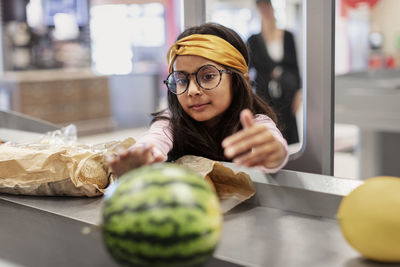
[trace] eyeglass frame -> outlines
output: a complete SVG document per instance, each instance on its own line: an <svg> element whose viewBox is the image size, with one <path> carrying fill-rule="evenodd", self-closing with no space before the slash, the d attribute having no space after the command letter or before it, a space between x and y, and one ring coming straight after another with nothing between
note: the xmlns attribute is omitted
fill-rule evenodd
<svg viewBox="0 0 400 267"><path fill-rule="evenodd" d="M166 86L168 90L172 93L176 95L180 95L185 93L188 90L190 82L191 81L190 76L195 76L196 83L197 83L199 87L205 90L212 90L216 88L220 85L222 78L222 74L224 73L229 74L233 74L233 71L221 69L218 69L215 65L209 64L208 64L201 66L196 72L192 73L188 73L181 71L175 71L171 72L163 82ZM201 69L205 68L203 67L213 67L219 72L220 76L220 78L216 86L212 88L204 88L200 83L198 80L198 76L197 75ZM169 88L168 84L168 80L170 76L174 74L174 72L183 73L187 77L185 77L188 81L186 88L180 93L174 92Z"/></svg>

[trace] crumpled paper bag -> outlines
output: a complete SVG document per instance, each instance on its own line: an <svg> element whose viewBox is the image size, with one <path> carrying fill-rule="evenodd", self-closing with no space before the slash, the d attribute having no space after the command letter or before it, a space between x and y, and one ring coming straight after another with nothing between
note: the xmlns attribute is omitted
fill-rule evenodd
<svg viewBox="0 0 400 267"><path fill-rule="evenodd" d="M185 166L206 178L208 176L214 185L221 204L221 211L225 213L251 197L255 194L255 187L249 175L243 172L235 172L231 169L225 166L220 162L201 157L188 155L190 156L184 156L178 159L175 163Z"/></svg>
<svg viewBox="0 0 400 267"><path fill-rule="evenodd" d="M90 197L102 195L109 184L113 182L116 178L111 172L111 168L106 163L105 159L108 154L113 153L118 146L128 147L136 142L133 138L128 138L122 141L115 141L93 145L77 144L75 139L70 136L63 136L65 129L62 131L58 130L44 136L41 140L36 143L23 144L7 143L0 145L0 192L12 194L49 196L86 196Z"/></svg>

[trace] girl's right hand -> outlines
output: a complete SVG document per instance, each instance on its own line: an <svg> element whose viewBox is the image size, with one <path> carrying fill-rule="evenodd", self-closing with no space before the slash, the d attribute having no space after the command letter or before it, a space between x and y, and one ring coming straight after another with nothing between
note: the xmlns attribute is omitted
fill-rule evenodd
<svg viewBox="0 0 400 267"><path fill-rule="evenodd" d="M245 108L240 115L240 120L243 126L243 129L224 139L222 143L226 157L232 159L234 163L248 167L260 166L266 168L273 169L278 167L285 160L287 153L282 143L277 139L273 135L265 125L255 123L253 115L251 111Z"/></svg>
<svg viewBox="0 0 400 267"><path fill-rule="evenodd" d="M137 146L133 145L133 146L127 149L122 147L117 148L117 154L107 157L107 161L112 169L113 174L119 177L125 173L131 170L139 167L157 162L160 162L164 160L162 155L153 155L153 146L151 145Z"/></svg>

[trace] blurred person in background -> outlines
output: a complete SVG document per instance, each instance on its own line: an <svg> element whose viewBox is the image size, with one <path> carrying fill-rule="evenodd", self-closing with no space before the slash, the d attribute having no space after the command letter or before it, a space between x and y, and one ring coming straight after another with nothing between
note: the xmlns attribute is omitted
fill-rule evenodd
<svg viewBox="0 0 400 267"><path fill-rule="evenodd" d="M301 104L301 84L295 45L293 34L286 30L282 30L277 28L272 4L270 0L256 0L256 5L261 17L261 32L250 36L247 42L250 55L250 67L255 75L255 85L254 83L256 93L264 99L267 103L273 107L278 117L278 124L284 136L289 144L298 143L299 139L296 117L296 113Z"/></svg>

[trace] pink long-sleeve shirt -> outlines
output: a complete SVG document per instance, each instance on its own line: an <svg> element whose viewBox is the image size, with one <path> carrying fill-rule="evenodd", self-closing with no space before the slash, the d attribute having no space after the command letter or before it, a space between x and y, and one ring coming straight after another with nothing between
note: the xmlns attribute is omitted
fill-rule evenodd
<svg viewBox="0 0 400 267"><path fill-rule="evenodd" d="M149 129L142 137L138 139L134 146L140 146L152 144L153 146L153 155L162 155L165 161L169 152L173 146L173 140L172 129L170 125L168 120L158 120L151 124ZM260 124L264 125L279 142L281 142L286 152L286 156L284 160L278 167L274 168L267 168L263 166L255 166L265 173L274 173L280 170L287 163L289 156L288 150L288 146L286 141L276 126L273 120L267 116L262 114L256 114L254 120L256 124Z"/></svg>

